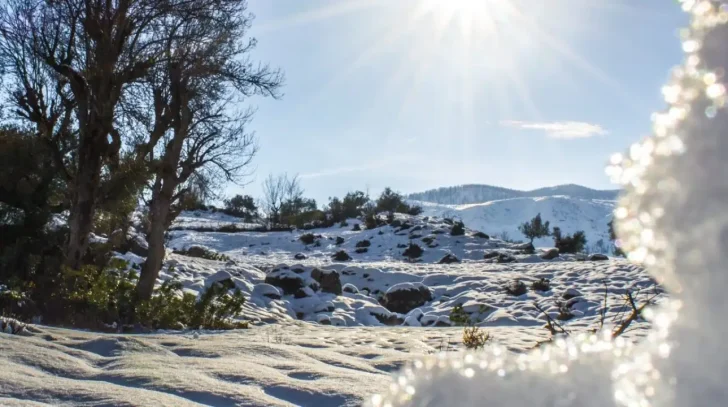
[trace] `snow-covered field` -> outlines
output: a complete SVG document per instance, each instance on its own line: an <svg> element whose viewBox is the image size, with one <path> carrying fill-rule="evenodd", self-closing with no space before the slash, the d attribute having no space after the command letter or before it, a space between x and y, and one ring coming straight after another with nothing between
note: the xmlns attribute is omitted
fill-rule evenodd
<svg viewBox="0 0 728 407"><path fill-rule="evenodd" d="M592 262L569 254L545 261L539 248L534 254L523 253L523 246L483 237L468 228L461 236L450 236L451 227L443 218L398 216L399 226L383 226L373 230L353 230L357 220L350 220L348 226L306 231L258 233L228 233L181 230L172 232L168 247L182 250L199 244L228 256L231 260L217 261L170 253L158 282L173 278L180 280L187 291L200 292L215 281L231 279L247 298L241 319L250 321L251 329L229 332L198 332L115 335L90 333L42 326L30 326L25 336L0 334L0 405L163 405L266 406L289 405L316 406L360 405L367 396L386 390L390 374L409 361L426 354L462 350L462 328L452 326L449 316L455 306L462 305L469 318L492 335L492 341L516 352L525 352L550 336L542 309L555 319L566 311L570 319L559 322L572 332L586 332L599 327L606 295L606 322L614 321L626 310L623 296L628 289L653 290L653 282L643 269L616 258ZM405 261L404 246L414 241L425 249L419 262ZM626 336L633 339L645 335L647 323L638 321ZM194 217L200 224L220 221L219 215L203 213ZM505 288L517 281L525 283L525 293L508 293ZM352 261L336 262L330 256L342 249L351 255ZM121 256L138 265L144 259L129 252ZM298 238L305 233L314 234L314 243L306 245ZM533 282L549 279L549 289L531 287ZM498 257L483 259L489 253L501 254L510 263L499 263ZM454 256L459 262L439 264L445 256ZM355 252L367 246L365 254Z"/></svg>
<svg viewBox="0 0 728 407"><path fill-rule="evenodd" d="M526 239L518 229L519 225L528 221L540 213L544 221L549 221L552 228L556 226L560 227L562 232L570 234L580 230L584 231L587 238L587 245L589 249L608 253L611 249L608 224L612 219L616 201L608 200L590 199L566 196L546 196L542 197L520 197L473 204L449 205L417 201L412 202L424 207L424 215L460 218L468 227L499 237L505 232L511 240ZM551 236L534 241L535 245L548 246L554 244ZM596 245L601 240L608 251L597 249Z"/></svg>

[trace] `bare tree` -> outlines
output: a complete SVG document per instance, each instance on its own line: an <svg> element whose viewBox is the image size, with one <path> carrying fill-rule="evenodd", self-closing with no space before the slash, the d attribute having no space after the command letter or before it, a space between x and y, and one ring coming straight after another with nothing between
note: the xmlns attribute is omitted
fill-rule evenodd
<svg viewBox="0 0 728 407"><path fill-rule="evenodd" d="M289 178L288 174L284 173L277 176L270 174L264 181L262 186L263 192L262 204L261 206L266 214L270 225L276 225L282 223L282 211L288 204L301 202L303 198L303 192L298 175Z"/></svg>
<svg viewBox="0 0 728 407"><path fill-rule="evenodd" d="M168 17L156 33L164 45L162 63L150 70L145 82L137 91L145 95L151 106L152 118L148 121L142 111L131 109L131 114L147 122L148 137L136 147L138 158L147 162L153 175L150 205L150 227L147 234L149 253L142 270L137 292L139 299L149 298L164 258L164 233L182 209L184 198L195 190L206 189L218 182L238 182L246 175L245 171L256 152L255 136L245 129L253 113L251 109L236 111L236 107L247 97L257 95L277 97L283 79L280 72L261 65L254 66L246 58L255 45L255 39L245 40L252 17L246 10L246 0L197 0L194 8L181 8Z"/></svg>

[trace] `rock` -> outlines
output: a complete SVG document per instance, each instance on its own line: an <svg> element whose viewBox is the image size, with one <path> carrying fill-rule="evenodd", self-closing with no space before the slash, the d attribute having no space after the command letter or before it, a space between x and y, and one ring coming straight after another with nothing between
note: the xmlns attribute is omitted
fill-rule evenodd
<svg viewBox="0 0 728 407"><path fill-rule="evenodd" d="M499 253L495 251L489 251L491 252L486 252L484 255L484 259L490 259L495 258L499 256Z"/></svg>
<svg viewBox="0 0 728 407"><path fill-rule="evenodd" d="M582 293L581 293L577 290L573 288L569 288L562 294L562 298L569 300L575 297L583 296L582 295Z"/></svg>
<svg viewBox="0 0 728 407"><path fill-rule="evenodd" d="M294 298L298 299L303 298L310 297L316 294L314 292L310 287L304 287L301 289L297 290L294 294Z"/></svg>
<svg viewBox="0 0 728 407"><path fill-rule="evenodd" d="M588 260L591 261L605 261L609 260L608 256L601 254L596 253L589 256L588 255Z"/></svg>
<svg viewBox="0 0 728 407"><path fill-rule="evenodd" d="M191 257L202 258L206 256L209 250L201 246L190 246L185 252L184 250L184 255Z"/></svg>
<svg viewBox="0 0 728 407"><path fill-rule="evenodd" d="M556 258L559 257L559 252L558 248L551 248L544 252L540 257L545 260L551 260Z"/></svg>
<svg viewBox="0 0 728 407"><path fill-rule="evenodd" d="M459 263L460 261L457 257L450 253L448 253L442 258L438 261L438 264L446 264Z"/></svg>
<svg viewBox="0 0 728 407"><path fill-rule="evenodd" d="M476 232L474 232L472 236L477 238L486 239L486 240L491 238L485 233L478 231Z"/></svg>
<svg viewBox="0 0 728 407"><path fill-rule="evenodd" d="M526 284L519 280L515 280L507 285L505 289L508 294L515 296L520 296L526 294L528 290L527 289Z"/></svg>
<svg viewBox="0 0 728 407"><path fill-rule="evenodd" d="M385 325L390 326L396 326L400 325L405 321L399 317L395 314L385 315L378 313L371 313L378 321Z"/></svg>
<svg viewBox="0 0 728 407"><path fill-rule="evenodd" d="M232 274L225 270L221 270L208 277L205 281L205 286L208 287L217 282L223 282L229 279L232 284ZM233 285L234 287L234 282Z"/></svg>
<svg viewBox="0 0 728 407"><path fill-rule="evenodd" d="M292 295L304 287L304 282L303 278L288 270L283 270L279 271L275 271L268 274L265 279L265 283L281 288L285 295Z"/></svg>
<svg viewBox="0 0 728 407"><path fill-rule="evenodd" d="M305 254L301 253L298 253L294 255L294 259L297 260L303 260L307 259L307 256Z"/></svg>
<svg viewBox="0 0 728 407"><path fill-rule="evenodd" d="M270 284L265 283L261 283L254 286L252 293L253 296L261 296L266 297L272 299L280 299L282 295L280 290L276 287Z"/></svg>
<svg viewBox="0 0 728 407"><path fill-rule="evenodd" d="M360 248L357 248L355 251L355 253L360 254L366 253L368 252L368 248L364 247Z"/></svg>
<svg viewBox="0 0 728 407"><path fill-rule="evenodd" d="M352 293L358 293L359 291L355 285L348 283L343 285L343 292Z"/></svg>
<svg viewBox="0 0 728 407"><path fill-rule="evenodd" d="M340 276L338 272L334 270L328 270L314 269L311 273L311 277L320 284L321 291L338 295L342 295L342 285L340 280Z"/></svg>
<svg viewBox="0 0 728 407"><path fill-rule="evenodd" d="M332 312L335 310L335 305L331 302L327 302L319 305L315 308L315 312L317 313Z"/></svg>
<svg viewBox="0 0 728 407"><path fill-rule="evenodd" d="M412 310L421 306L432 300L432 293L427 287L420 283L401 283L393 286L388 289L383 298L383 304L389 311L406 314Z"/></svg>
<svg viewBox="0 0 728 407"><path fill-rule="evenodd" d="M351 258L346 251L342 250L340 250L333 255L331 256L333 260L338 261L347 261L351 260Z"/></svg>
<svg viewBox="0 0 728 407"><path fill-rule="evenodd" d="M524 254L534 254L535 252L535 248L532 243L527 243L517 246L513 248L519 250Z"/></svg>
<svg viewBox="0 0 728 407"><path fill-rule="evenodd" d="M517 261L515 258L507 254L501 253L499 253L497 258L496 261L498 263L512 263Z"/></svg>
<svg viewBox="0 0 728 407"><path fill-rule="evenodd" d="M133 235L128 237L125 246L122 251L130 252L141 257L147 257L148 253L148 246L146 240L142 237L138 235Z"/></svg>

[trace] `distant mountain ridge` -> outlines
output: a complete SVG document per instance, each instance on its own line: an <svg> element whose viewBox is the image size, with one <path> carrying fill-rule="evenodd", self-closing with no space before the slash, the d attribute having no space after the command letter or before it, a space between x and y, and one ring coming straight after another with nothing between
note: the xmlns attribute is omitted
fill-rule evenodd
<svg viewBox="0 0 728 407"><path fill-rule="evenodd" d="M597 200L616 200L620 190L597 190L574 184L568 184L542 188L528 191L524 191L480 184L468 184L458 186L444 187L407 195L407 199L418 201L449 205L455 205L474 204L506 199L543 197L548 196L568 196L574 198Z"/></svg>

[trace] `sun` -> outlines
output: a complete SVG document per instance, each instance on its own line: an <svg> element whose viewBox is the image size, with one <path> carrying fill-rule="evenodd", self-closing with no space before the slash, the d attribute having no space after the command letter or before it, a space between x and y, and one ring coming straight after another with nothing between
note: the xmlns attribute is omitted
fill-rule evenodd
<svg viewBox="0 0 728 407"><path fill-rule="evenodd" d="M422 0L420 6L423 13L431 14L439 23L439 29L443 29L454 24L458 25L463 35L466 36L496 34L502 24L511 24L519 18L520 12L512 0Z"/></svg>

